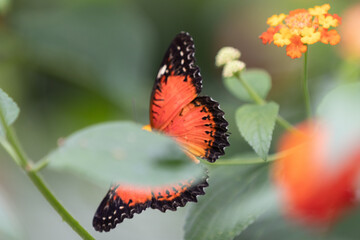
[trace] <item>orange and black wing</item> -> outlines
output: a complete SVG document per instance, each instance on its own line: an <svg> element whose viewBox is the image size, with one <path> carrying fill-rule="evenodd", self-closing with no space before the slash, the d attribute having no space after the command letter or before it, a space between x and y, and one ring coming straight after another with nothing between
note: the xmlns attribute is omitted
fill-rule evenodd
<svg viewBox="0 0 360 240"><path fill-rule="evenodd" d="M167 210L175 211L179 207L185 206L187 202L197 202L197 196L205 194L203 188L207 187L208 185L206 178L204 177L201 182L194 182L193 180L169 186L151 188L126 185L116 185L112 186L99 206L93 219L93 225L96 230L101 232L104 231L108 232L118 224L122 222L125 218L132 218L135 213L140 213L147 208L158 209L163 212Z"/></svg>
<svg viewBox="0 0 360 240"><path fill-rule="evenodd" d="M150 103L150 124L152 128L162 131L182 109L184 107L197 97L202 88L202 80L198 66L195 65L195 49L192 37L187 33L181 32L172 41L165 55L158 72L151 96Z"/></svg>
<svg viewBox="0 0 360 240"><path fill-rule="evenodd" d="M180 143L184 150L191 158L196 159L193 157L200 157L209 161L209 162L213 162L225 153L224 152L225 147L229 146L227 130L228 123L224 118L224 112L219 108L219 104L208 96L201 96L197 97L180 111L165 128L164 132L171 136Z"/></svg>

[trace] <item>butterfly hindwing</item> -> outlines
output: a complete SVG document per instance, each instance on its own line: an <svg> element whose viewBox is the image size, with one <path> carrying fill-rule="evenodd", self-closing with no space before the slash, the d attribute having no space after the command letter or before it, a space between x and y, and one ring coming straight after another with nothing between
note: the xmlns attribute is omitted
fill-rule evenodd
<svg viewBox="0 0 360 240"><path fill-rule="evenodd" d="M202 80L199 68L195 63L195 49L192 37L187 33L181 32L183 33L178 34L171 43L165 55L161 65L152 91L150 103L150 123L153 128L161 131L171 120L179 111L196 97L202 88Z"/></svg>
<svg viewBox="0 0 360 240"><path fill-rule="evenodd" d="M219 104L208 96L199 96L186 106L179 113L164 130L169 135L175 138L183 147L185 151L195 156L206 159L211 162L213 162L220 156L224 154L224 148L229 146L227 130L228 123L224 118L224 112L219 108Z"/></svg>
<svg viewBox="0 0 360 240"><path fill-rule="evenodd" d="M197 196L205 194L203 189L208 186L206 177L204 177L201 182L192 180L174 185L172 185L161 187L141 187L121 184L113 185L108 192L98 208L93 219L93 225L96 230L101 232L104 231L108 232L118 224L122 222L125 218L132 218L135 213L140 213L147 208L157 209L163 212L167 210L175 211L179 207L185 206L187 202L197 202Z"/></svg>

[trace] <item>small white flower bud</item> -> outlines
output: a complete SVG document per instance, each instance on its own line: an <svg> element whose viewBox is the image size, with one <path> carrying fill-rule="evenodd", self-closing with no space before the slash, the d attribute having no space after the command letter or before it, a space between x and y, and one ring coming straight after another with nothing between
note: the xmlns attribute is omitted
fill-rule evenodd
<svg viewBox="0 0 360 240"><path fill-rule="evenodd" d="M231 47L222 47L218 52L215 58L215 65L218 67L222 66L231 61L239 59L241 55L240 51L238 49Z"/></svg>
<svg viewBox="0 0 360 240"><path fill-rule="evenodd" d="M235 73L240 72L244 69L246 65L245 64L244 62L237 60L233 60L235 61L231 61L227 63L226 63L223 69L223 74L222 72L223 77L230 77L234 76Z"/></svg>

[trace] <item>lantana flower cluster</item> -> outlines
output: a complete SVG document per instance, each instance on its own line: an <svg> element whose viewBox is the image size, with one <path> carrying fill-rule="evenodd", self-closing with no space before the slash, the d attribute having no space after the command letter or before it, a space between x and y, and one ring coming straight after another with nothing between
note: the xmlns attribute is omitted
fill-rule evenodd
<svg viewBox="0 0 360 240"><path fill-rule="evenodd" d="M266 32L262 33L259 37L262 41L265 44L273 42L276 46L281 47L286 46L287 55L294 59L295 58L300 58L302 54L307 51L307 45L313 44L319 42L319 41L325 44L337 45L340 41L340 36L335 29L330 29L338 26L341 22L341 18L336 14L329 14L330 6L328 3L321 6L315 6L314 8L304 9L298 9L290 11L288 15L282 13L278 15L274 15L267 19L267 24L270 26Z"/></svg>

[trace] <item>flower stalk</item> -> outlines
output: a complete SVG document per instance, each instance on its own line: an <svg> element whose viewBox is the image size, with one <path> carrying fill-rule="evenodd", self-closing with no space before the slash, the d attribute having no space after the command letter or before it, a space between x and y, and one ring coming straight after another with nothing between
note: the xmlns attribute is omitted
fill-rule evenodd
<svg viewBox="0 0 360 240"><path fill-rule="evenodd" d="M304 73L302 85L303 90L304 100L306 111L307 118L311 118L312 114L311 109L310 96L308 82L308 49L304 54Z"/></svg>
<svg viewBox="0 0 360 240"><path fill-rule="evenodd" d="M243 86L254 101L256 103L259 105L263 105L267 102L259 96L245 80L241 77L241 73L239 72L235 74L235 75L240 82Z"/></svg>

